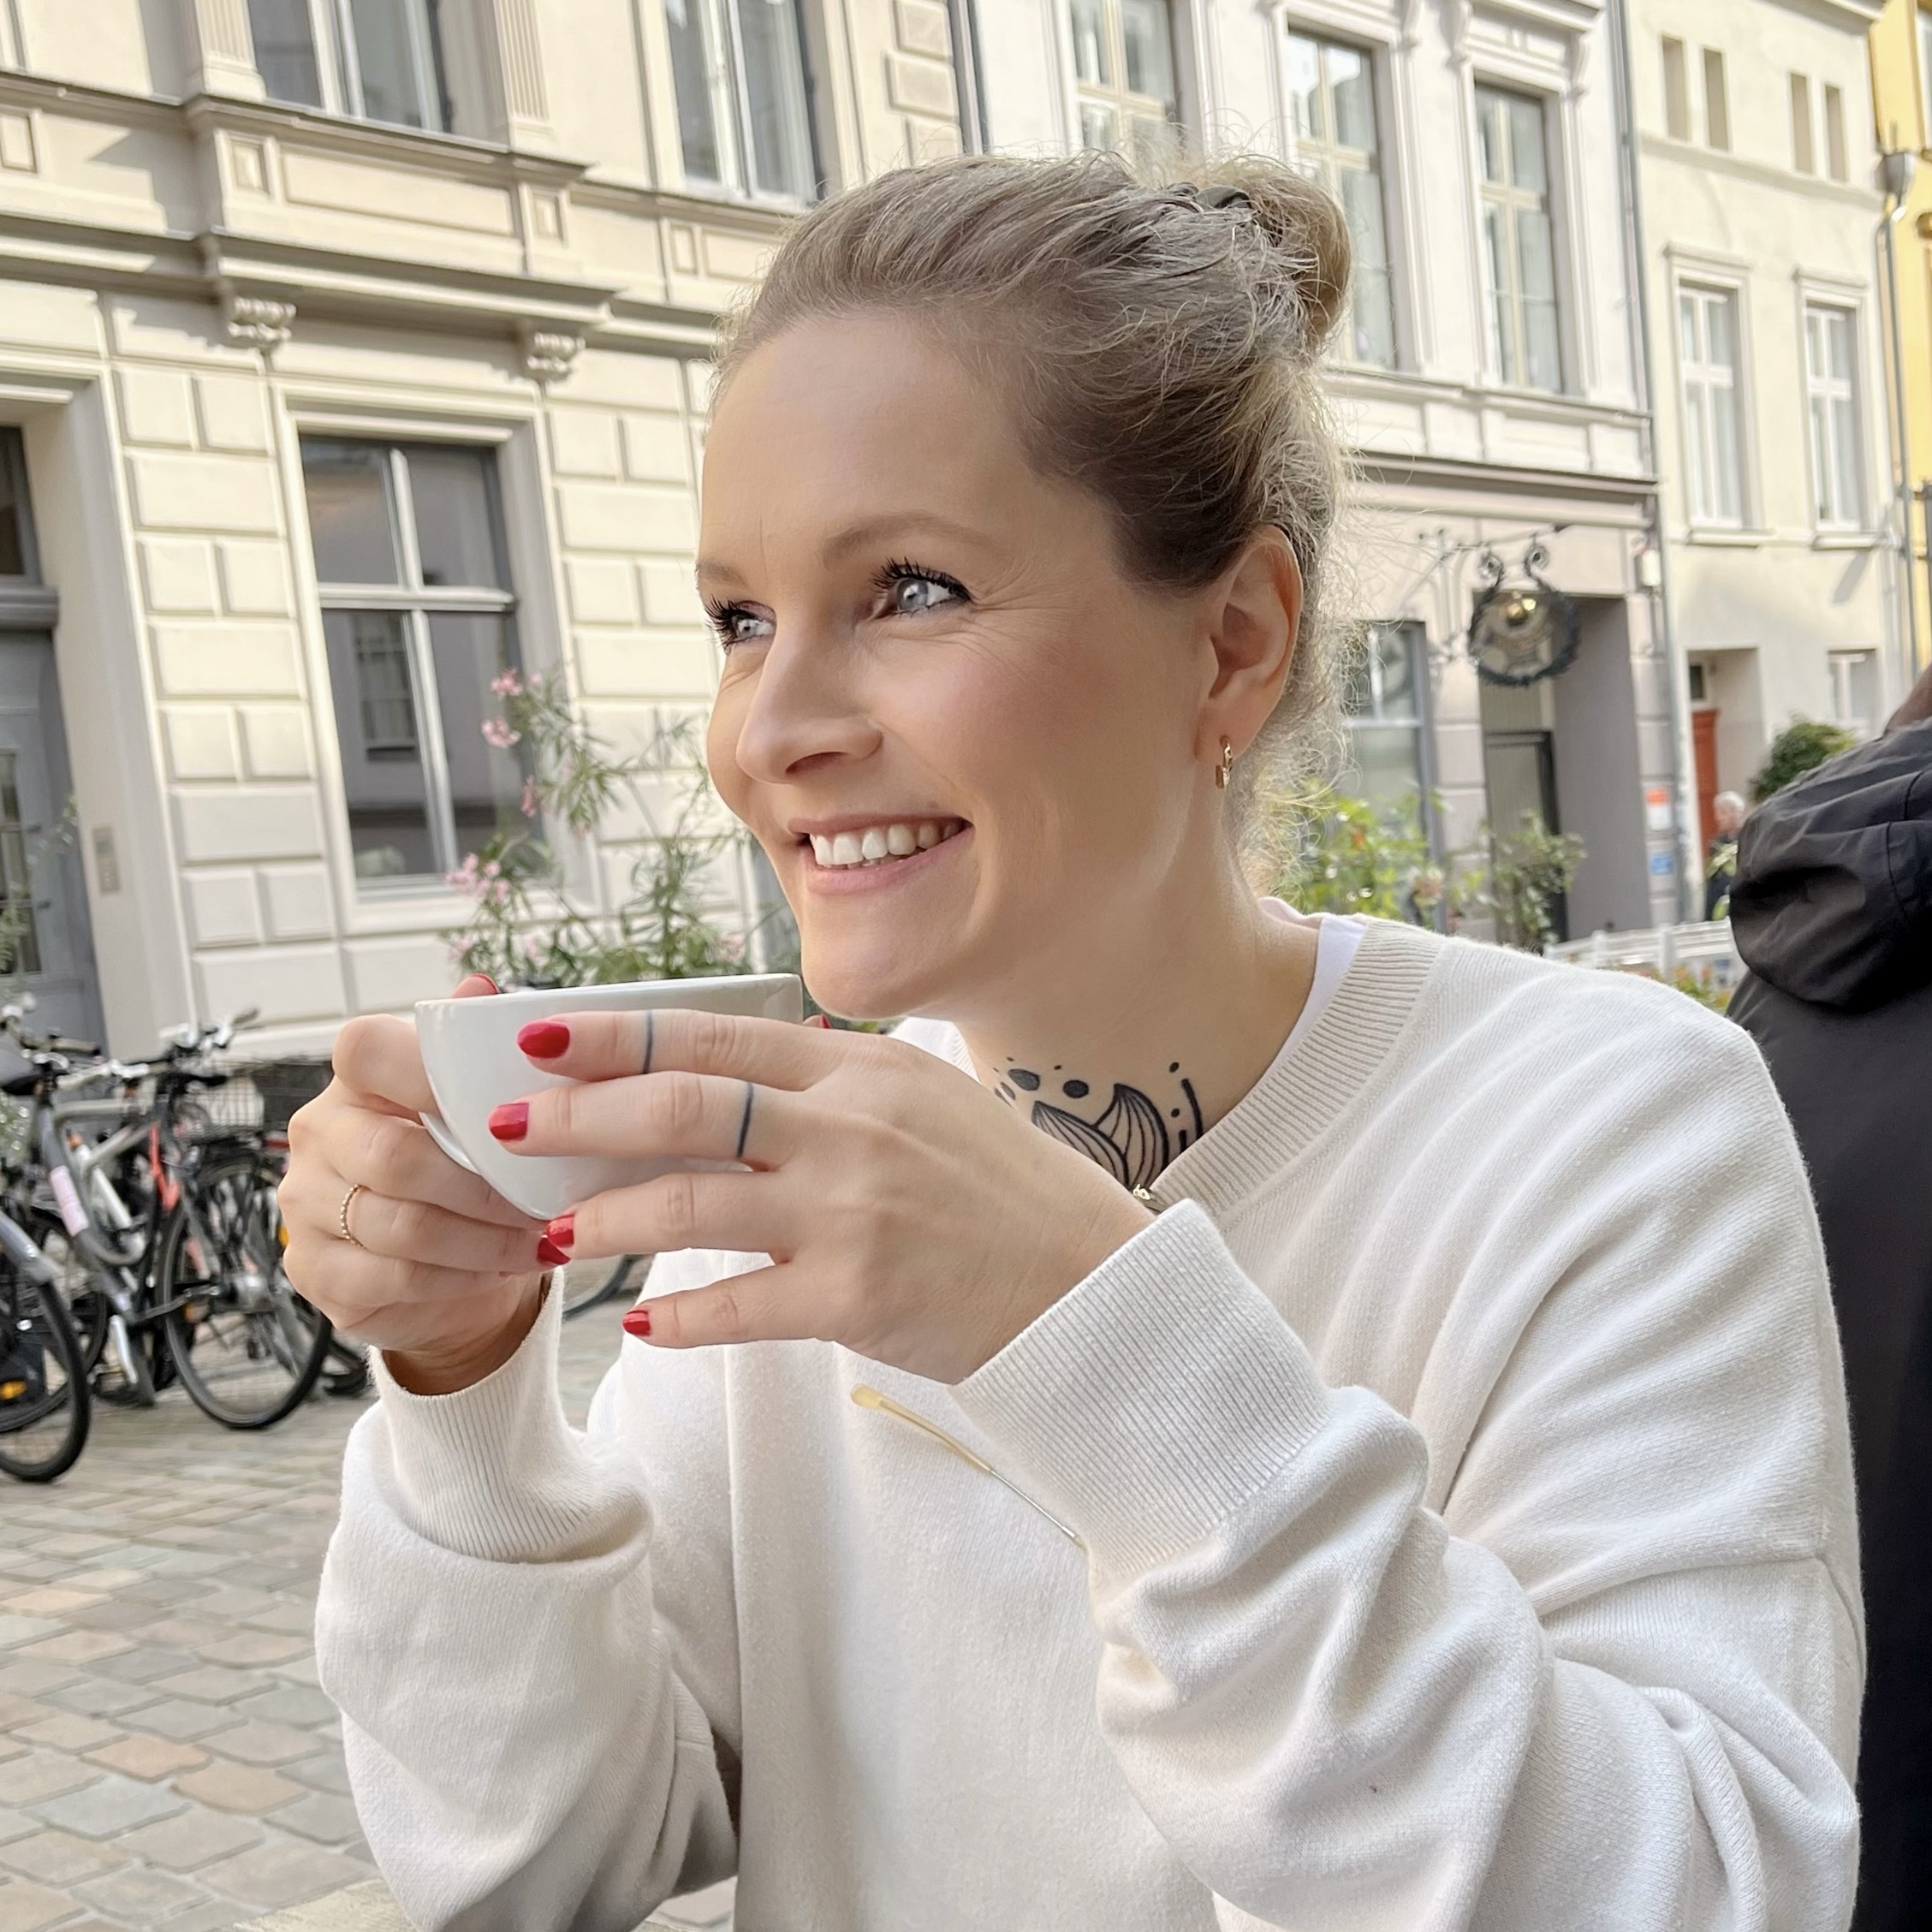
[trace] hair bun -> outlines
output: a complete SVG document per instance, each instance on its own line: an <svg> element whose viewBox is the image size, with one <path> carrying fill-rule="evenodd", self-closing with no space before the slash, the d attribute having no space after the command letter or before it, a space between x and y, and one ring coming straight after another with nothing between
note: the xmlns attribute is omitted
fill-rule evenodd
<svg viewBox="0 0 1932 1932"><path fill-rule="evenodd" d="M1203 187L1181 184L1202 209L1244 208L1269 246L1267 273L1295 303L1302 313L1306 354L1318 356L1346 312L1353 263L1353 244L1341 205L1324 187L1285 164L1259 155L1242 155L1213 166Z"/></svg>

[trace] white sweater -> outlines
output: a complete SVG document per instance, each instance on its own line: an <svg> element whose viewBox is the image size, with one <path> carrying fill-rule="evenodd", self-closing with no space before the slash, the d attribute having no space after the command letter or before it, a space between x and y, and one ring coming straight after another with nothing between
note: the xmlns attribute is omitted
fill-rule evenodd
<svg viewBox="0 0 1932 1932"><path fill-rule="evenodd" d="M1236 1109L1162 1176L1156 1220L966 1382L948 1389L815 1342L673 1353L627 1342L580 1435L558 1406L555 1302L512 1363L461 1394L421 1400L391 1384L353 1434L318 1620L323 1684L341 1705L355 1798L380 1867L419 1927L620 1932L666 1896L737 1870L740 1932L1448 1932L1839 1931L1850 1913L1858 1831L1851 1790L1863 1646L1845 1405L1821 1251L1798 1154L1754 1047L1673 990L1373 923L1329 1003ZM1023 1500L904 1422L847 1399L864 1382L940 1424L1079 1535L1085 1554ZM654 1295L737 1269L744 1257L687 1253L658 1262Z"/></svg>

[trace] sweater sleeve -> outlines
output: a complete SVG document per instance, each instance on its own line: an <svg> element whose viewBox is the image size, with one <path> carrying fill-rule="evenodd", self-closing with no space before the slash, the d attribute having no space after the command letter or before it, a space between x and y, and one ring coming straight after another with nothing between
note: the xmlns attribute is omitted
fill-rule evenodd
<svg viewBox="0 0 1932 1932"><path fill-rule="evenodd" d="M375 1858L413 1926L479 1932L627 1932L665 1898L731 1873L737 1852L716 1740L737 1735L734 1627L728 1554L697 1530L726 1480L713 1365L687 1358L675 1412L666 1414L662 1388L640 1419L622 1357L597 1394L587 1435L567 1425L556 1379L562 1298L553 1295L516 1357L482 1382L446 1397L411 1395L377 1367L381 1400L353 1430L345 1459L342 1514L325 1564L316 1624L321 1684L342 1710L345 1751L360 1817ZM705 1256L665 1257L684 1287L697 1284ZM661 1555L657 1533L667 1513L676 1523Z"/></svg>
<svg viewBox="0 0 1932 1932"><path fill-rule="evenodd" d="M1858 1829L1849 1781L1863 1661L1842 1400L1821 1257L1794 1148L1754 1053L1701 1026L1681 1068L1633 1074L1626 1042L1574 1070L1599 1101L1525 1125L1512 1182L1472 1151L1468 1195L1430 1203L1430 1247L1448 1257L1470 1228L1436 1334L1461 1382L1489 1349L1487 1384L1458 1390L1471 1418L1457 1466L1432 1471L1427 1439L1406 1414L1366 1388L1325 1387L1305 1346L1194 1204L1173 1206L954 1393L1089 1549L1091 1611L1104 1643L1097 1702L1101 1727L1147 1815L1216 1899L1224 1927L1494 1932L1837 1932L1849 1916Z"/></svg>

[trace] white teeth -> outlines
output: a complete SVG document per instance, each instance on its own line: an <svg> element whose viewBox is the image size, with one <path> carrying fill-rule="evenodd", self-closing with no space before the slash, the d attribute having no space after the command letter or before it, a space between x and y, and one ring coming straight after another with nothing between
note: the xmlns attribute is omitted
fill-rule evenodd
<svg viewBox="0 0 1932 1932"><path fill-rule="evenodd" d="M955 835L962 828L960 820L900 822L867 827L862 833L843 832L831 835L810 834L810 841L818 865L833 869L878 865L928 850Z"/></svg>

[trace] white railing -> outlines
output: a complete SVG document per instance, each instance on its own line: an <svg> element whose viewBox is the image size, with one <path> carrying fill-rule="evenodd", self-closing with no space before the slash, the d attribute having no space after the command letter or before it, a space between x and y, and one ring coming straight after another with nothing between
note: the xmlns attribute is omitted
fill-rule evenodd
<svg viewBox="0 0 1932 1932"><path fill-rule="evenodd" d="M1674 985L1686 978L1707 992L1729 995L1744 975L1745 968L1737 954L1729 922L1718 920L1627 930L1601 930L1584 939L1549 947L1548 957L1585 966L1641 972Z"/></svg>

